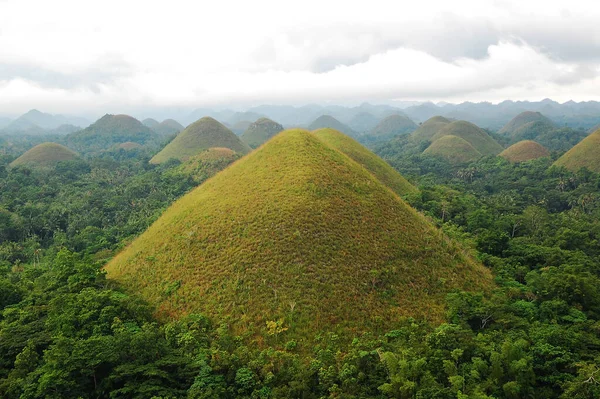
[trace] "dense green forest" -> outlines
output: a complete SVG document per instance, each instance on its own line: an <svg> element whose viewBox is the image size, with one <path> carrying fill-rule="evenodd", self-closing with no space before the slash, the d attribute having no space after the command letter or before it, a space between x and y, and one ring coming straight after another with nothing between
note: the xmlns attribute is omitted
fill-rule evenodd
<svg viewBox="0 0 600 399"><path fill-rule="evenodd" d="M153 154L145 149L107 151L96 157L59 163L54 169L7 167L19 154L37 142L19 141L0 155L0 398L463 398L600 398L600 175L584 170L574 173L551 165L560 154L515 165L492 155L466 165L455 166L421 154L429 143L414 144L401 137L374 150L420 189L404 198L451 236L477 251L478 257L494 273L497 287L489 296L456 291L447 296L447 323L435 326L409 317L383 336L361 335L348 342L333 334L318 334L309 350L300 350L296 342L287 338L285 328L273 323L264 347L256 347L224 325L197 313L167 324L152 319L152 307L105 278L104 263L151 224L175 200L197 185L198 180L184 173L175 161L154 165L147 163Z"/></svg>

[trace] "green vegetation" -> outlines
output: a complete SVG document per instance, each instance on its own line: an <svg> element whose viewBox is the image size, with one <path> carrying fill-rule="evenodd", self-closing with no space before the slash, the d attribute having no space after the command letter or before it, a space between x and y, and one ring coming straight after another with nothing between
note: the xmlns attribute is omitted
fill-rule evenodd
<svg viewBox="0 0 600 399"><path fill-rule="evenodd" d="M228 148L241 154L249 152L250 148L244 143L229 129L214 119L209 117L204 117L187 127L164 148L149 161L154 164L163 163L173 158L184 161L193 156L201 152L210 148L217 147Z"/></svg>
<svg viewBox="0 0 600 399"><path fill-rule="evenodd" d="M533 141L525 140L526 141L521 141L511 146L499 154L499 156L504 158L510 162L522 162L540 158L550 156L550 152L546 148L539 144Z"/></svg>
<svg viewBox="0 0 600 399"><path fill-rule="evenodd" d="M165 241L166 253L174 253L168 267L174 274L194 272L188 280L175 277L161 281L160 302L188 303L186 283L229 274L233 277L209 288L190 304L238 317L229 320L196 313L169 322L152 317L159 310L105 276L104 264L133 242L137 246L142 233L168 209L171 216L180 211L176 201L216 169L226 166L228 156L240 156L227 149L210 149L183 163L173 160L156 166L147 162L156 150L150 145L128 151L116 147L87 153L87 157L58 163L52 168L8 167L19 155L49 138L14 135L0 139L0 397L8 399L76 398L303 399L395 398L444 399L588 399L600 397L600 174L585 168L574 171L552 164L559 154L518 163L490 155L457 166L423 153L430 141L416 142L404 134L376 147L375 151L420 189L403 197L412 209L366 171L369 160L357 163L348 155L359 147L338 134L300 132L287 138L285 132L196 189L181 201L202 203L180 213ZM495 278L490 290L449 290L457 280L437 276L471 252ZM139 282L153 281L165 260L160 242L154 256L138 255L148 271L139 273ZM204 245L214 256L181 268L174 245L184 253ZM416 318L384 313L411 310L396 299L413 300ZM556 129L555 144L563 137L569 144L581 131ZM256 249L243 252L231 252L234 244L253 242ZM389 254L395 247L407 261L401 269ZM308 305L339 315L334 321L310 309ZM202 268L222 258L224 270ZM424 299L418 296L427 283L434 284ZM248 297L256 301L258 310L243 306ZM230 227L220 235L211 234L216 225ZM318 324L318 329L300 331L300 326ZM343 329L344 324L361 324L356 330ZM424 241L422 231L434 231ZM452 258L453 247L463 253ZM232 295L215 299L220 291ZM597 141L584 144L598 149ZM436 303L429 316L428 304Z"/></svg>
<svg viewBox="0 0 600 399"><path fill-rule="evenodd" d="M536 129L544 128L549 129L556 128L555 124L548 118L543 115L539 112L525 111L516 116L497 132L497 133L513 136L523 132L524 131L531 128L533 124L537 125Z"/></svg>
<svg viewBox="0 0 600 399"><path fill-rule="evenodd" d="M488 271L472 259L460 245L444 236L363 167L306 131L291 130L278 135L252 154L238 161L172 205L152 226L106 266L107 274L157 307L157 315L164 320L201 312L222 322L227 320L239 333L253 334L258 343L269 337L269 321L278 321L277 329L290 339L306 342L318 331L337 331L347 338L353 333L388 330L405 315L439 322L444 316L443 298L452 289L487 290L493 286ZM360 307L347 306L360 300Z"/></svg>
<svg viewBox="0 0 600 399"><path fill-rule="evenodd" d="M136 119L126 115L111 115L107 114L85 129L70 134L65 137L65 141L67 146L74 149L80 153L87 154L109 149L114 146L128 141L143 144L156 143L159 139L157 134Z"/></svg>
<svg viewBox="0 0 600 399"><path fill-rule="evenodd" d="M49 167L55 166L58 162L74 160L78 158L77 154L68 148L56 143L47 142L37 145L26 152L10 164L11 167L26 165L28 166Z"/></svg>
<svg viewBox="0 0 600 399"><path fill-rule="evenodd" d="M168 136L179 133L184 130L184 127L178 122L172 119L166 119L152 128L155 132L163 136Z"/></svg>
<svg viewBox="0 0 600 399"><path fill-rule="evenodd" d="M536 121L525 124L514 131L511 141L516 142L524 140L532 140L537 142L551 150L558 151L566 151L570 149L586 137L589 134L583 129L576 130L566 127L558 128L553 125L540 121Z"/></svg>
<svg viewBox="0 0 600 399"><path fill-rule="evenodd" d="M142 145L138 143L132 142L126 142L118 145L118 147L119 149L130 150L142 148Z"/></svg>
<svg viewBox="0 0 600 399"><path fill-rule="evenodd" d="M439 157L454 165L462 164L470 162L480 158L483 155L468 142L461 138L453 135L447 135L433 142L423 153L425 155Z"/></svg>
<svg viewBox="0 0 600 399"><path fill-rule="evenodd" d="M235 123L231 126L231 130L238 136L242 134L251 126L252 122L250 121L243 120Z"/></svg>
<svg viewBox="0 0 600 399"><path fill-rule="evenodd" d="M469 122L463 121L454 121L443 126L431 139L432 143L443 137L451 135L462 138L470 144L479 152L484 155L496 155L502 151L504 148L482 129Z"/></svg>
<svg viewBox="0 0 600 399"><path fill-rule="evenodd" d="M240 158L241 155L228 148L211 148L189 158L179 166L174 169L172 173L179 173L191 177L195 182L199 183L211 177L220 171L226 168L231 163Z"/></svg>
<svg viewBox="0 0 600 399"><path fill-rule="evenodd" d="M435 116L422 123L411 135L412 140L416 142L431 142L433 137L445 126L452 121L442 116Z"/></svg>
<svg viewBox="0 0 600 399"><path fill-rule="evenodd" d="M154 130L154 128L158 126L159 124L160 123L156 120L152 118L147 118L142 121L142 123L143 125L148 127Z"/></svg>
<svg viewBox="0 0 600 399"><path fill-rule="evenodd" d="M572 171L576 171L582 168L586 168L597 173L600 172L600 129L591 134L561 157L554 164L558 166L563 166Z"/></svg>
<svg viewBox="0 0 600 399"><path fill-rule="evenodd" d="M348 126L339 121L333 117L329 115L322 115L315 120L308 126L308 130L312 131L324 128L330 128L341 132L347 135L355 138L358 134Z"/></svg>
<svg viewBox="0 0 600 399"><path fill-rule="evenodd" d="M369 132L369 136L372 136L382 138L390 138L397 135L413 133L418 127L414 122L407 117L403 115L394 114L387 117L380 122Z"/></svg>
<svg viewBox="0 0 600 399"><path fill-rule="evenodd" d="M353 139L333 129L320 129L313 132L318 138L329 146L338 150L345 154L369 171L380 181L391 189L397 194L401 196L411 193L415 193L417 189L387 163L369 150Z"/></svg>
<svg viewBox="0 0 600 399"><path fill-rule="evenodd" d="M252 148L256 148L258 147L280 132L284 130L283 126L267 118L260 118L249 126L241 136L241 139Z"/></svg>

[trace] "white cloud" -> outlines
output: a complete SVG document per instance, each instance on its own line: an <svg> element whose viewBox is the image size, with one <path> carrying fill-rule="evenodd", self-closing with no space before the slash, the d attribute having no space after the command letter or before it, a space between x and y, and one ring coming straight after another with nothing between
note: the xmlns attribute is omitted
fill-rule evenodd
<svg viewBox="0 0 600 399"><path fill-rule="evenodd" d="M599 99L598 69L600 58L600 25L596 24L600 11L595 2L573 0L565 7L561 1L507 1L405 2L373 0L356 7L345 1L322 1L284 2L271 0L202 2L174 1L137 1L11 0L0 3L0 112L20 112L33 107L55 112L116 110L144 106L193 106L234 103L337 101L385 100L393 98L450 101L555 98L559 100Z"/></svg>

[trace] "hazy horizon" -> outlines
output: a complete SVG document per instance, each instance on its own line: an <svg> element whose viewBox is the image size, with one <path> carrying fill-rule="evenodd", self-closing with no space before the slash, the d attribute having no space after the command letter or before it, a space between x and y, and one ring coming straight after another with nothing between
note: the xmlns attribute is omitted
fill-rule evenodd
<svg viewBox="0 0 600 399"><path fill-rule="evenodd" d="M600 11L592 1L532 1L456 2L428 1L407 4L375 0L359 7L338 1L289 4L267 0L252 2L226 1L199 5L177 0L164 5L140 1L118 2L111 0L101 2L0 0L0 115L19 115L33 108L54 114L97 115L109 112L135 113L144 109L245 108L260 104L357 104L364 101L377 104L395 101L493 102L552 99L562 103L571 100L579 102L600 99Z"/></svg>

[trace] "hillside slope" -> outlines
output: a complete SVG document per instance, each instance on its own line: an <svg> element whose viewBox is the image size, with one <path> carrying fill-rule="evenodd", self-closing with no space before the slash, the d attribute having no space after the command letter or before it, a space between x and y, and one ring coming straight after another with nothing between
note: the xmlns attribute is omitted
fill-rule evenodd
<svg viewBox="0 0 600 399"><path fill-rule="evenodd" d="M388 138L398 135L412 133L419 127L410 119L403 115L394 114L387 117L381 121L369 132L369 136L373 137Z"/></svg>
<svg viewBox="0 0 600 399"><path fill-rule="evenodd" d="M267 118L260 118L249 126L241 136L241 139L252 148L256 148L280 132L284 130L282 125Z"/></svg>
<svg viewBox="0 0 600 399"><path fill-rule="evenodd" d="M236 162L173 204L152 226L106 266L108 276L155 305L160 318L169 319L199 311L220 321L227 320L236 332L252 332L259 342L269 321L280 321L287 339L303 340L323 330L352 335L365 331L379 332L389 330L403 317L412 316L439 322L444 318L444 298L451 289L486 290L493 284L488 270L469 256L460 246L446 237L424 217L411 208L363 167L306 131L295 129L278 135L256 151Z"/></svg>
<svg viewBox="0 0 600 399"><path fill-rule="evenodd" d="M158 164L167 161L172 158L178 159L183 161L208 149L213 147L228 148L240 154L244 154L252 150L244 143L230 130L221 123L210 117L204 117L186 128L179 134L164 148L150 160L151 163Z"/></svg>
<svg viewBox="0 0 600 399"><path fill-rule="evenodd" d="M78 157L76 153L68 148L57 143L47 142L38 145L32 148L13 161L10 165L12 167L23 165L33 166L50 167L61 161L67 161L77 159Z"/></svg>
<svg viewBox="0 0 600 399"><path fill-rule="evenodd" d="M482 129L472 123L465 121L454 121L441 128L431 139L432 143L445 136L454 136L462 138L474 147L479 152L483 155L496 155L503 151L503 147Z"/></svg>
<svg viewBox="0 0 600 399"><path fill-rule="evenodd" d="M504 158L513 163L523 162L535 159L549 156L550 152L540 144L530 140L523 140L511 146L499 154L499 156Z"/></svg>
<svg viewBox="0 0 600 399"><path fill-rule="evenodd" d="M554 165L563 166L575 172L584 167L599 174L600 172L600 128L587 137L557 160Z"/></svg>
<svg viewBox="0 0 600 399"><path fill-rule="evenodd" d="M434 116L421 124L411 135L411 140L418 142L431 141L434 136L445 126L452 121L442 116Z"/></svg>
<svg viewBox="0 0 600 399"><path fill-rule="evenodd" d="M481 157L483 155L467 141L459 137L452 135L447 135L433 142L423 153L423 154L442 158L454 165L466 163L473 161Z"/></svg>
<svg viewBox="0 0 600 399"><path fill-rule="evenodd" d="M498 133L503 134L510 135L514 135L519 129L521 132L524 130L523 126L530 124L535 123L543 125L552 128L556 127L552 121L539 112L526 111L521 113L516 116L499 130Z"/></svg>

